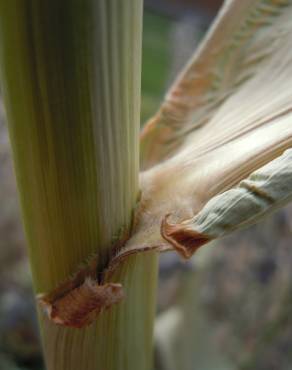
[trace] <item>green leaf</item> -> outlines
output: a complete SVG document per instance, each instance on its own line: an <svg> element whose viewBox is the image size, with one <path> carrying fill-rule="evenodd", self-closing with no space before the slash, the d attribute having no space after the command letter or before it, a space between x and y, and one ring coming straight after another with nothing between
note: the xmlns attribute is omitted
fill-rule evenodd
<svg viewBox="0 0 292 370"><path fill-rule="evenodd" d="M211 240L225 235L237 229L248 226L253 223L292 200L292 149L289 149L281 156L254 172L246 179L240 182L238 186L214 197L208 202L201 211L192 218L176 224L171 224L165 221L163 227L163 236L185 257L190 257L197 248Z"/></svg>

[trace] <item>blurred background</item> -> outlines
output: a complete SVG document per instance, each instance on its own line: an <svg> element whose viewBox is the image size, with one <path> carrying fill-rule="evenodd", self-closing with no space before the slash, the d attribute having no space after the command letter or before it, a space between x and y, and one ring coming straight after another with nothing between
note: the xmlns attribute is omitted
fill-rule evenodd
<svg viewBox="0 0 292 370"><path fill-rule="evenodd" d="M159 281L157 316L155 330L155 370L292 370L292 247L292 205L258 225L202 248L190 262L182 262L175 253L161 254ZM22 227L3 108L1 99L0 106L0 316L0 370L44 370L43 365L27 255ZM222 3L218 0L145 0L143 48L142 99L141 123L143 123L154 114L166 90L198 44Z"/></svg>

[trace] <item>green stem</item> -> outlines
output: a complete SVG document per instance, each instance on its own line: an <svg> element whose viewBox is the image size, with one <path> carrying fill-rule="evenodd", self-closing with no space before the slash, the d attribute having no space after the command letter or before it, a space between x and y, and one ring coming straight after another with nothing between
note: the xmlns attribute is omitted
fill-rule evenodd
<svg viewBox="0 0 292 370"><path fill-rule="evenodd" d="M0 49L1 79L4 95L25 227L28 241L35 288L37 292L47 292L54 288L78 268L81 263L92 254L97 254L100 268L104 267L110 257L111 249L115 241L125 237L129 231L132 212L138 197L138 170L139 154L138 139L140 102L142 0L29 0L3 0L0 4ZM124 303L102 314L96 323L85 329L77 330L60 328L44 320L42 333L48 369L96 369L105 370L149 369L151 349L151 337L154 311L156 276L156 258L152 253L147 256L130 257L118 270L112 280L124 284L127 297Z"/></svg>

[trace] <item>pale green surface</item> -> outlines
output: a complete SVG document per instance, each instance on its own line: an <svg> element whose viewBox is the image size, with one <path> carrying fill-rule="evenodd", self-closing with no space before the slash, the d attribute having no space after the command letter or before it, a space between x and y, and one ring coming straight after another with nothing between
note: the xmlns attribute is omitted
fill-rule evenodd
<svg viewBox="0 0 292 370"><path fill-rule="evenodd" d="M71 273L92 253L98 253L101 267L106 263L112 242L124 235L130 224L132 210L136 203L138 192L138 171L139 155L138 140L140 101L142 1L94 0L79 1L75 0L45 0L39 1L5 0L0 2L0 35L1 75L25 226L28 240L35 287L38 292L50 290ZM49 370L124 370L149 369L151 360L152 327L154 314L157 264L156 255L130 257L112 278L125 286L126 302L105 313L92 325L86 329L74 330L63 329L42 320L44 347Z"/></svg>
<svg viewBox="0 0 292 370"><path fill-rule="evenodd" d="M191 230L208 236L212 239L224 236L238 229L249 226L258 221L263 217L289 203L292 199L292 150L289 149L280 156L264 166L249 175L249 177L241 181L238 186L212 198L194 218L185 222L184 230Z"/></svg>
<svg viewBox="0 0 292 370"><path fill-rule="evenodd" d="M103 263L106 257L106 250L114 237L118 238L129 225L129 216L137 198L138 178L138 137L140 76L139 25L138 21L141 8L137 2L130 11L131 1L126 1L123 6L113 6L117 1L84 1L64 1L61 6L58 1L26 2L14 0L1 2L1 35L2 77L16 167L27 233L30 242L33 271L37 277L39 290L49 290L70 273L75 266L91 253L98 252ZM126 24L137 30L133 33L127 30ZM47 266L40 266L39 261L45 259Z"/></svg>

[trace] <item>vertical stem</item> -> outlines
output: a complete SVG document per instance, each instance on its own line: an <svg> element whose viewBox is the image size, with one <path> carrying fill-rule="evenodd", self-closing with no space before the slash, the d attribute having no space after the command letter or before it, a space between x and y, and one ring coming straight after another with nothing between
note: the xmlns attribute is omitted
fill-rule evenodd
<svg viewBox="0 0 292 370"><path fill-rule="evenodd" d="M138 194L138 170L139 154L138 139L140 102L142 0L29 0L2 0L0 4L0 51L1 79L4 95L25 227L28 241L35 288L37 292L45 292L54 288L92 254L97 252L100 268L104 267L109 257L113 243L129 231L131 216ZM44 347L48 369L88 369L113 370L148 369L151 350L151 338L155 299L156 257L151 253L147 256L130 257L117 272L112 280L122 282L125 287L127 298L125 302L101 315L96 323L85 329L73 330L56 327L42 318Z"/></svg>

